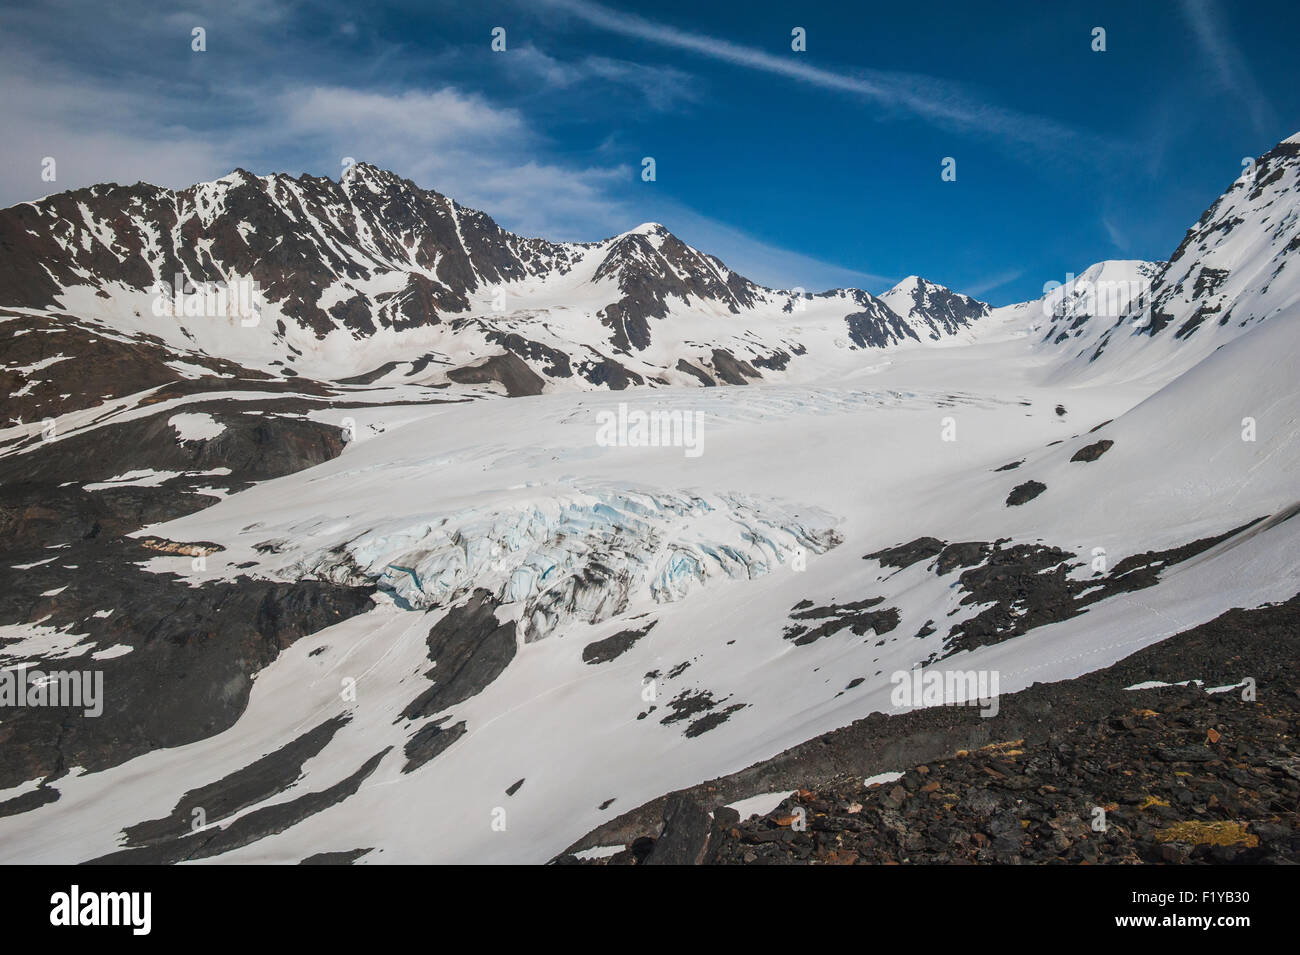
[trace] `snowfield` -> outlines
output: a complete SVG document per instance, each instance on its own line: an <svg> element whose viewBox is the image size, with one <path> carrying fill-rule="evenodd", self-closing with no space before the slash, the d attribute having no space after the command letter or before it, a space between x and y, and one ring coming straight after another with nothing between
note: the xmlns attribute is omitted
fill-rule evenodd
<svg viewBox="0 0 1300 955"><path fill-rule="evenodd" d="M291 862L317 851L375 846L369 861L544 861L609 816L669 790L742 767L889 704L889 676L935 654L944 632L916 639L926 620L959 621L977 608L959 606L951 581L917 565L895 572L862 555L925 534L948 540L1049 541L1086 556L1101 546L1110 561L1216 534L1297 503L1294 469L1300 324L1292 314L1253 329L1144 400L1118 382L1065 388L1040 384L1056 370L1033 361L1024 339L1004 334L966 348L911 352L830 389L779 385L630 395L559 395L438 407L350 444L341 456L310 470L258 485L186 518L140 532L171 539L217 541L204 573L236 575L248 560L271 576L360 574L382 587L376 610L300 640L258 676L247 712L231 730L193 745L151 753L109 771L61 780L59 801L41 809L39 827L1 819L4 858L74 861L115 850L123 827L167 814L183 793L236 771L332 715L349 713L351 720L277 800L328 788L387 745L394 750L353 797L286 830L231 853L221 860ZM1299 588L1300 540L1289 522L1227 541L1171 572L1154 588L1108 599L1083 615L949 660L954 668L1000 670L1002 692L1093 670L1230 608L1288 598ZM402 714L427 685L425 635L458 598L481 587L502 601L496 618L520 622L519 648L497 679L449 712L467 731L435 759L407 774L398 754L416 724ZM687 404L704 415L708 451L691 460L672 448L600 447L595 413L628 400ZM901 619L887 639L839 634L799 647L782 636L799 601L829 605L880 595ZM702 692L736 709L724 723L693 738L660 720L672 700ZM654 620L653 628L615 661L593 665L582 660L587 645ZM1101 432L1116 443L1098 462L1070 462L1095 426L1112 418ZM1049 490L1021 508L1003 504L1009 488L1031 476ZM1243 442L1241 421L1254 416L1260 439ZM956 420L956 441L943 441L944 419ZM491 827L498 807L507 810L505 832ZM655 705L642 696L653 671ZM283 542L268 556L255 545ZM866 682L838 696L854 676Z"/></svg>

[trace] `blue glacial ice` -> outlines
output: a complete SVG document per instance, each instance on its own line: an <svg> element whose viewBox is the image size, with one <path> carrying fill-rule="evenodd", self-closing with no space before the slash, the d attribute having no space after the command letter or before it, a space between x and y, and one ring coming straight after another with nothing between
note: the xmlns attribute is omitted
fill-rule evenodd
<svg viewBox="0 0 1300 955"><path fill-rule="evenodd" d="M739 494L702 495L621 487L537 489L538 496L524 502L482 506L358 537L343 545L301 560L299 568L333 579L367 579L392 594L400 604L419 610L451 604L479 588L489 590L502 605L518 605L525 640L537 640L573 618L594 624L620 613L633 603L677 601L715 580L756 578L790 562L824 552L840 542L833 517L815 509L792 506Z"/></svg>

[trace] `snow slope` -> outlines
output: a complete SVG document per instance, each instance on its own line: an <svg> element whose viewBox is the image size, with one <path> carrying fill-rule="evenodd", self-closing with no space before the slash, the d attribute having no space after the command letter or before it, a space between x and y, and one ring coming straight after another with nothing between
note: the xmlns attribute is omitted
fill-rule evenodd
<svg viewBox="0 0 1300 955"><path fill-rule="evenodd" d="M612 572L595 590L620 588L615 612L593 613L589 602L531 633L495 681L445 714L467 730L435 759L407 774L398 753L422 722L402 715L427 684L425 634L449 610L427 593L422 606L399 579L374 611L299 641L259 675L248 710L232 730L190 746L152 753L110 771L61 781L62 798L29 820L0 820L5 858L80 859L114 850L122 827L167 813L182 794L245 765L328 716L347 712L352 719L277 800L333 785L386 745L395 748L354 796L286 830L229 854L229 861L293 861L319 850L376 846L368 861L543 861L606 817L671 789L735 769L888 704L889 677L940 650L943 633L915 639L925 620L970 617L950 582L918 564L896 573L861 555L925 533L947 540L1044 540L1086 555L1101 545L1111 561L1224 531L1293 505L1300 324L1293 312L1255 328L1142 402L1106 385L1063 392L1025 357L1018 339L928 353L915 367L896 362L834 387L772 386L637 394L639 402L681 402L704 414L708 450L693 460L677 449L597 445L597 414L628 395L546 396L441 408L353 444L333 462L257 486L148 534L221 543L206 572L235 575L236 565L257 559L258 573L294 575L339 545L338 561L368 575L406 563L445 573L452 553L498 565L445 575L439 598L479 582L502 597L498 620L523 620L536 612L537 576L583 577L585 557L609 565L611 526L636 526L607 509L635 502L656 530L625 541L630 564L661 546L717 555L684 590L645 586L645 573ZM1284 522L1237 537L1174 569L1155 588L1109 598L1083 615L952 659L952 666L1001 669L1002 690L1085 672L1233 607L1292 596L1300 553L1295 524ZM733 511L674 529L657 525L704 487L779 515L764 526L795 539L813 514L833 516L842 543L806 555L805 571L778 560L757 577L744 568L743 548L760 546L752 519ZM802 647L782 636L792 608L802 600L831 605L878 595L901 614L896 629L864 639L841 632ZM660 718L703 691L733 710L726 721L693 737ZM654 627L618 659L594 666L582 660L585 646L652 620ZM1001 499L1024 476L1044 481L1048 491L1021 508L1007 508ZM1075 450L1104 433L1115 447L1094 463L1070 462ZM655 671L655 710L647 719L644 676ZM1241 417L1256 417L1258 441L1241 440ZM957 441L940 439L946 416L957 419ZM343 680L356 680L355 700L340 697ZM971 386L953 394L949 386L963 371ZM282 544L270 557L253 546L270 540ZM1010 473L992 469L1018 457L1026 462ZM492 828L498 808L506 809L506 831ZM536 558L559 539L564 555ZM838 695L853 676L865 679L854 691ZM1053 410L1064 399L1069 423Z"/></svg>

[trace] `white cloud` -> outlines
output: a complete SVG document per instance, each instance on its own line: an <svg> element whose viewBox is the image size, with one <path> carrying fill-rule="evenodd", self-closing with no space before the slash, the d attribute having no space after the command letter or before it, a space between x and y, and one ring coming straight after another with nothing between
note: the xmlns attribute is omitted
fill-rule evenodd
<svg viewBox="0 0 1300 955"><path fill-rule="evenodd" d="M501 218L506 226L528 234L592 239L626 229L626 213L612 195L617 182L632 180L632 172L615 164L567 166L542 159L547 144L518 110L497 106L481 96L451 87L385 92L330 85L288 85L276 92L230 84L223 87L223 108L192 111L188 98L196 92L185 86L170 95L151 87L107 87L86 75L11 49L0 61L0 84L24 94L0 100L0 206L102 182L147 182L175 189L217 178L239 165L260 173L308 171L338 177L345 155L370 161ZM43 157L55 157L58 177L52 184L41 179ZM205 128L187 125L190 117L207 120Z"/></svg>
<svg viewBox="0 0 1300 955"><path fill-rule="evenodd" d="M516 110L491 106L483 97L449 87L428 91L409 90L390 94L343 87L312 86L291 88L279 96L281 120L292 135L319 134L354 137L360 145L395 140L406 150L500 145L506 140L533 136Z"/></svg>
<svg viewBox="0 0 1300 955"><path fill-rule="evenodd" d="M0 125L6 132L0 139L0 204L7 205L52 193L104 182L133 183L142 180L174 188L219 176L237 164L235 144L183 127L183 117L167 99L94 86L84 77L10 48L0 60L0 87L23 93L0 98ZM57 180L52 183L41 180L41 160L48 155L57 161Z"/></svg>
<svg viewBox="0 0 1300 955"><path fill-rule="evenodd" d="M283 127L276 135L311 144L316 153L368 161L393 170L427 188L433 188L469 206L483 208L515 231L555 238L594 238L593 229L614 233L625 227L610 187L631 179L631 171L619 166L563 166L536 158L543 152L541 138L515 109L495 107L482 97L449 87L425 92L408 91L390 94L320 86L287 90L280 98Z"/></svg>
<svg viewBox="0 0 1300 955"><path fill-rule="evenodd" d="M659 110L671 109L680 101L691 101L697 99L699 94L699 81L680 70L591 55L580 62L582 69L588 77L626 85L636 90L643 96L650 107Z"/></svg>

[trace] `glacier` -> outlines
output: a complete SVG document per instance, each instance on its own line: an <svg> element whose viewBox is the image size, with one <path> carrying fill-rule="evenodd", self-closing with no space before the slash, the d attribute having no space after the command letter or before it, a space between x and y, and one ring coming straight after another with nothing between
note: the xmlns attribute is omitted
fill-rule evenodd
<svg viewBox="0 0 1300 955"><path fill-rule="evenodd" d="M488 590L500 605L519 612L525 641L541 639L571 619L597 624L636 605L675 602L715 579L754 579L784 567L798 573L807 555L824 553L841 542L833 515L816 508L799 508L737 492L708 495L620 486L568 489L504 506L475 506L445 516L360 535L343 544L299 558L288 571L293 575L314 575L337 582L373 582L402 606L417 611L446 606L478 590Z"/></svg>

